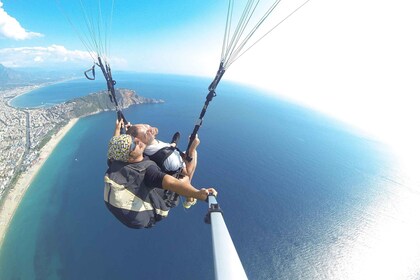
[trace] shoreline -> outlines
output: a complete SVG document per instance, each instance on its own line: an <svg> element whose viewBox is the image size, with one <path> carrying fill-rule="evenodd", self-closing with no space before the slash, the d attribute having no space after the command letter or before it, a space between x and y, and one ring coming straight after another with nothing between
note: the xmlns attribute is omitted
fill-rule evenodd
<svg viewBox="0 0 420 280"><path fill-rule="evenodd" d="M8 190L7 194L2 198L3 202L0 206L0 251L8 230L9 226L18 207L27 190L43 165L62 139L71 129L77 122L80 118L76 118L70 120L64 127L59 130L41 150L37 162L21 175L12 189Z"/></svg>
<svg viewBox="0 0 420 280"><path fill-rule="evenodd" d="M53 85L70 81L74 80L81 79L81 77L73 78L68 78L51 82L46 82L38 84L34 84L34 85L20 87L22 91L17 94L13 97L8 100L5 104L10 107L15 109L18 110L24 109L25 108L16 107L11 104L11 101L17 97L23 95L27 94L35 90L36 90ZM33 108L37 108L35 107L30 107Z"/></svg>

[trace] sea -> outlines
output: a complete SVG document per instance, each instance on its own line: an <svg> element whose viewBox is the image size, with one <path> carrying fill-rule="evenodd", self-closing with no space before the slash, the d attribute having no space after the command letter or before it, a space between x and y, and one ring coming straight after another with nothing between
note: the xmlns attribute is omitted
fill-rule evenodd
<svg viewBox="0 0 420 280"><path fill-rule="evenodd" d="M209 106L199 133L198 164L192 183L196 188L213 187L218 190L218 200L225 222L247 275L251 279L420 279L420 187L409 180L397 157L387 146L360 133L357 129L318 112L273 95L265 90L238 83L222 80L214 98ZM203 222L209 206L203 201L187 210L180 206L171 210L169 216L151 229L133 230L122 225L108 212L103 201L103 179L106 168L107 145L115 126L116 114L112 111L81 118L57 146L35 178L22 201L12 221L0 252L0 279L215 279L211 226ZM159 128L159 139L169 141L176 130L181 133L180 148L184 149L205 101L210 78L158 74L118 73L113 74L118 87L133 89L141 96L163 99L165 103L136 105L124 110L125 117L132 123L147 123ZM106 82L78 79L55 84L35 90L12 100L13 106L30 108L48 106L104 89Z"/></svg>

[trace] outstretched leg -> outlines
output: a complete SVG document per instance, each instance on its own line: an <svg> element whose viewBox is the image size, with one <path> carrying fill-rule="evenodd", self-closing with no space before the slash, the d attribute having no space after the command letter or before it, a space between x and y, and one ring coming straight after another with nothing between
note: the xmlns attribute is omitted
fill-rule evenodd
<svg viewBox="0 0 420 280"><path fill-rule="evenodd" d="M186 166L184 171L189 179L190 183L191 181L193 176L197 165L197 160L198 154L196 149L200 143L200 141L198 137L198 135L197 134L189 149L188 153L192 159L191 161L184 160ZM196 199L189 197L187 197L185 202L184 202L183 206L188 209L189 208L196 203Z"/></svg>

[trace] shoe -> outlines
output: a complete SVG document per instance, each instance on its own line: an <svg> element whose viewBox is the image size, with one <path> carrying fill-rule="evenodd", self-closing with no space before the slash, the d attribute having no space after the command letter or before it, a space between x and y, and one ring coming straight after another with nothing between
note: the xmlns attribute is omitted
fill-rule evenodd
<svg viewBox="0 0 420 280"><path fill-rule="evenodd" d="M180 138L180 134L181 133L177 132L173 135L171 142L171 143L175 143L176 146Z"/></svg>
<svg viewBox="0 0 420 280"><path fill-rule="evenodd" d="M183 203L183 207L187 209L188 209L192 206L196 204L197 200L195 199L192 200L194 201L184 201Z"/></svg>

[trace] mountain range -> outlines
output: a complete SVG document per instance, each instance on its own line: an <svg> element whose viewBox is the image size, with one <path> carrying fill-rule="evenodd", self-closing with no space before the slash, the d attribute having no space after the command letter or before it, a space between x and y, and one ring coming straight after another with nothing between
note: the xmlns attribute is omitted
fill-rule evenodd
<svg viewBox="0 0 420 280"><path fill-rule="evenodd" d="M29 85L38 83L51 82L68 78L75 77L75 71L71 71L67 72L51 70L45 70L25 68L11 68L0 64L0 89L9 87Z"/></svg>

